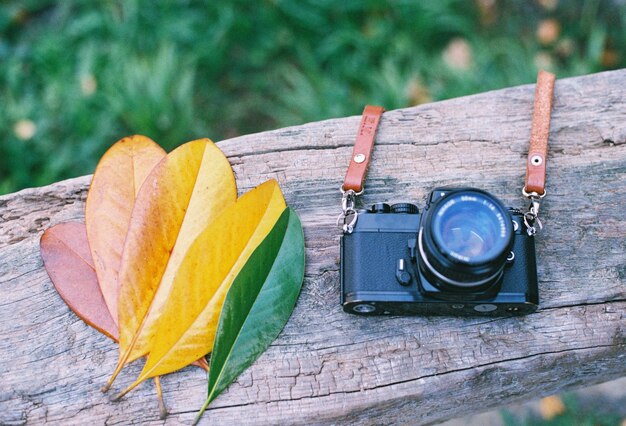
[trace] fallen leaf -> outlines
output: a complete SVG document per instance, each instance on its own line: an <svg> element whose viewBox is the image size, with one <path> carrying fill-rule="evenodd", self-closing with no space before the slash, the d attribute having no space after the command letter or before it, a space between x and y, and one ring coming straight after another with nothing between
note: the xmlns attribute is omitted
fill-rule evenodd
<svg viewBox="0 0 626 426"><path fill-rule="evenodd" d="M69 222L56 225L46 230L41 237L40 248L45 267L58 293L74 313L89 325L114 340L118 340L118 329L105 303L96 275L89 247L85 225L77 222Z"/></svg>
<svg viewBox="0 0 626 426"><path fill-rule="evenodd" d="M106 305L98 283L87 239L86 225L76 222L68 222L53 226L45 231L41 239L40 248L45 267L58 293L74 313L89 325L102 333L116 342L118 338L118 329L112 318ZM160 379L157 375L154 379L161 420L165 418L167 414ZM208 365L205 358L193 363L208 372Z"/></svg>
<svg viewBox="0 0 626 426"><path fill-rule="evenodd" d="M251 364L259 357L276 338L290 317L299 294L304 276L304 238L300 221L296 213L291 208L286 208L272 230L251 256L234 281L225 299L220 317L211 359L211 367L209 372L208 397L197 418L196 423L209 404L214 399Z"/></svg>
<svg viewBox="0 0 626 426"><path fill-rule="evenodd" d="M100 159L91 182L85 206L85 220L89 244L97 275L104 299L114 322L118 322L117 302L119 289L118 279L121 257L136 196L140 187L149 173L166 154L164 150L153 141L145 136L136 135L124 138L114 144Z"/></svg>
<svg viewBox="0 0 626 426"><path fill-rule="evenodd" d="M267 236L286 207L281 191L276 181L270 180L245 194L221 213L197 238L190 247L175 273L168 301L161 311L146 364L136 381L117 397L122 396L147 378L169 373L211 351L223 300L230 286L250 257L252 253Z"/></svg>
<svg viewBox="0 0 626 426"><path fill-rule="evenodd" d="M118 342L118 328L111 316L105 303L101 288L98 284L95 270L89 247L85 225L78 222L68 222L53 226L45 231L41 239L40 248L45 267L58 293L74 313L89 325L113 340ZM202 357L192 363L208 372L208 364L205 358Z"/></svg>
<svg viewBox="0 0 626 426"><path fill-rule="evenodd" d="M191 244L215 217L236 201L237 193L233 172L227 159L217 146L206 138L184 144L167 155L149 174L137 195L123 251L119 275L120 292L118 300L118 309L120 332L120 353L117 366L105 389L107 389L125 364L151 352L155 335L155 324L161 315L170 295L174 278ZM205 355L208 351L199 355L196 359Z"/></svg>

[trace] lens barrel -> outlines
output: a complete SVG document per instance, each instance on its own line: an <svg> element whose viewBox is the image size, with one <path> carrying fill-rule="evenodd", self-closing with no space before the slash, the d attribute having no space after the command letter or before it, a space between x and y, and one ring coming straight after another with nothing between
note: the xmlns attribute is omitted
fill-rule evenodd
<svg viewBox="0 0 626 426"><path fill-rule="evenodd" d="M420 269L432 284L443 290L467 292L483 291L499 283L513 242L514 235L511 216L501 202L487 192L471 188L450 191L430 205L424 212L418 236L419 258Z"/></svg>

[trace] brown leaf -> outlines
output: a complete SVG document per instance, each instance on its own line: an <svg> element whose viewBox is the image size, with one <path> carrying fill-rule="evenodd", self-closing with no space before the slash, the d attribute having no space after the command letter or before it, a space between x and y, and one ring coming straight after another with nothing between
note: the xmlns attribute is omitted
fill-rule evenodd
<svg viewBox="0 0 626 426"><path fill-rule="evenodd" d="M45 267L58 293L77 316L94 328L116 341L118 340L118 329L107 308L100 288L97 279L87 240L85 225L77 222L69 222L54 226L46 230L42 236L40 248Z"/></svg>

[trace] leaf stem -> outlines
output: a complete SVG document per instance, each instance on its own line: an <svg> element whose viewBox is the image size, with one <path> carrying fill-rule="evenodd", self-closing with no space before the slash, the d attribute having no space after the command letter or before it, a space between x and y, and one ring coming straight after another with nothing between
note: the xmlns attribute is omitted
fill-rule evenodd
<svg viewBox="0 0 626 426"><path fill-rule="evenodd" d="M166 405L165 404L163 397L163 393L160 378L160 376L155 376L154 379L156 389L157 397L159 405L160 417L161 420L165 420L168 414Z"/></svg>
<svg viewBox="0 0 626 426"><path fill-rule="evenodd" d="M206 359L206 357L201 357L201 358L197 360L195 364L206 372L210 371L209 370L209 365Z"/></svg>
<svg viewBox="0 0 626 426"><path fill-rule="evenodd" d="M133 349L138 337L139 331L143 326L143 321L140 327L133 337L129 345L123 355L119 358L118 363L115 370L113 374L106 384L101 390L103 392L107 392L118 375L126 363ZM120 398L114 398L115 401Z"/></svg>
<svg viewBox="0 0 626 426"><path fill-rule="evenodd" d="M112 375L107 382L101 389L102 392L107 392L122 369L128 356L130 351L128 351L119 359L115 369Z"/></svg>
<svg viewBox="0 0 626 426"><path fill-rule="evenodd" d="M123 397L129 392L142 383L145 379L138 379L128 387L124 390L115 396L110 400L114 401L117 401Z"/></svg>
<svg viewBox="0 0 626 426"><path fill-rule="evenodd" d="M207 398L207 399L197 415L194 420L192 424L192 426L196 426L199 422L204 412L205 412L209 405L212 400L212 398L211 397Z"/></svg>

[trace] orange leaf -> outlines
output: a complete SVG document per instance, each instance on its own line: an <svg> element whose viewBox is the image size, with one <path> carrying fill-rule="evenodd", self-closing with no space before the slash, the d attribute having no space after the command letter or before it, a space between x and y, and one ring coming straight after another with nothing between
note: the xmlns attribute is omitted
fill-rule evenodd
<svg viewBox="0 0 626 426"><path fill-rule="evenodd" d="M99 162L93 177L86 201L85 216L88 238L99 284L107 306L115 323L118 322L117 302L119 286L117 281L122 252L136 196L141 185L149 173L166 154L164 150L153 141L145 136L136 135L122 139L113 145L104 155Z"/></svg>
<svg viewBox="0 0 626 426"><path fill-rule="evenodd" d="M125 364L146 354L151 350L151 340L155 334L154 325L169 297L174 277L191 244L215 217L236 200L237 193L234 177L229 162L217 146L207 139L187 143L168 154L152 171L138 193L131 219L122 257L119 276L120 292L118 303L120 334L120 355L116 369L109 381L109 386Z"/></svg>
<svg viewBox="0 0 626 426"><path fill-rule="evenodd" d="M226 208L197 238L189 248L174 277L168 303L163 306L146 364L139 377L120 397L145 379L174 371L212 350L213 343L222 304L230 286L255 249L269 233L286 207L281 191L276 181L270 180L244 195L235 203Z"/></svg>

